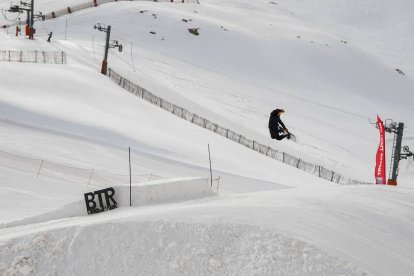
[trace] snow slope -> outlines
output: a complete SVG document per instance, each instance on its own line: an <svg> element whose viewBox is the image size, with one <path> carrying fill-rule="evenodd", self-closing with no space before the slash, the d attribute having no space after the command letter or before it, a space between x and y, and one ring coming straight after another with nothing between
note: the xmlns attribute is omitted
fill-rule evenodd
<svg viewBox="0 0 414 276"><path fill-rule="evenodd" d="M405 66L398 66L408 73L405 78L396 72L397 62L391 66L387 58L380 59L378 51L366 47L367 42L357 39L367 32L361 30L358 37L354 32L340 29L341 22L329 25L331 29L325 30L311 20L309 15L300 17L292 14L298 7L260 1L254 4L245 1L227 2L206 1L200 5L137 2L131 3L112 3L39 24L38 30L41 37L53 30L57 40L67 33L68 41L58 41L53 44L56 48L69 51L73 58L87 65L98 67L102 56L103 35L92 28L98 21L112 26L112 37L124 45L124 53L112 52L109 64L133 81L168 100L220 123L265 144L275 144L268 138L267 121L269 112L277 107L284 107L287 111L285 121L301 140L297 145L282 143L274 145L299 157L334 169L350 177L366 180L372 179L375 152L378 144L377 132L369 123L378 114L383 117L405 122L407 128L405 132L408 144L413 135L411 109L413 80ZM191 27L200 27L200 36L193 36L186 30ZM319 6L302 5L311 15ZM393 30L376 29L386 38ZM403 14L404 3L399 2L397 12ZM352 10L354 1L349 1L347 10ZM408 42L404 40L398 44L408 48ZM413 57L407 55L406 60L411 65ZM402 17L403 22L411 22L411 18ZM391 150L392 138L389 134L388 144ZM334 21L336 17L327 17L327 20ZM375 29L374 23L365 24ZM340 42L352 38L347 44ZM192 20L185 23L181 19ZM409 28L405 35L410 36ZM400 24L398 20L392 26Z"/></svg>
<svg viewBox="0 0 414 276"><path fill-rule="evenodd" d="M31 235L23 242L16 238L5 244L11 250L1 252L2 257L15 254L15 260L5 259L13 265L4 267L5 275L23 274L47 274L72 275L76 274L89 275L199 275L338 275L364 275L362 271L343 261L315 248L309 244L289 238L271 231L248 225L184 223L180 222L171 224L160 221L148 222L133 222L97 224L84 227L74 226L56 230L51 234ZM91 250L84 250L84 242L93 245ZM105 261L105 266L95 260ZM99 251L95 250L95 246L100 247Z"/></svg>
<svg viewBox="0 0 414 276"><path fill-rule="evenodd" d="M283 182L285 186L308 185L322 185L327 182L318 179L309 184L307 173L302 172L294 178L279 173L286 169L296 174L296 169L251 151L224 138L175 117L125 92L109 79L81 66L44 66L43 70L33 70L39 66L35 64L14 64L2 63L1 68L9 74L0 76L4 89L1 94L2 126L2 150L20 155L39 159L38 166L33 166L34 176L36 176L40 163L40 159L76 168L90 168L85 174L88 178L92 168L108 173L128 175L128 146L132 148L132 161L134 175L151 173L165 178L197 175L208 176L208 160L207 143L211 145L214 174L221 177L221 189L240 192L261 189L278 189L284 186L279 184ZM74 181L81 191L88 185L87 178L80 182L69 173L64 174L58 178L67 182ZM11 76L19 74L23 80L34 74L35 78L31 81L30 90L24 89L28 85L21 81L17 86ZM76 85L64 85L76 78ZM129 184L129 178L124 178L120 184ZM17 162L14 169L22 169L21 164ZM94 185L103 185L98 180ZM50 88L45 90L45 82ZM252 166L252 162L261 165ZM91 83L91 79L99 80Z"/></svg>
<svg viewBox="0 0 414 276"><path fill-rule="evenodd" d="M0 270L2 274L71 274L212 275L412 275L414 267L411 257L414 247L413 220L413 161L402 161L399 187L342 187L328 182L266 157L180 119L129 94L99 72L104 36L92 28L96 22L112 25L112 38L124 43L124 53L110 52L109 65L130 79L172 102L255 139L310 161L319 163L361 180L373 180L373 159L378 142L377 131L367 122L378 113L384 118L392 118L406 122L404 145L414 143L410 103L413 99L412 56L407 52L400 63L398 52L411 43L409 39L401 39L392 44L387 38L410 36L411 28L399 28L396 34L391 32L403 23L411 25L408 1L395 1L386 9L374 9L375 13L362 12L377 7L374 1L342 1L336 7L323 0L313 2L283 1L273 4L267 1L224 1L207 0L198 5L143 2L111 3L38 24L36 40L29 41L22 37L16 38L0 31L0 50L65 50L68 56L68 65L0 63L0 195L0 223L10 226L23 219L24 225L0 229ZM207 143L212 148L213 178L221 177L213 186L220 196L206 199L114 210L103 214L75 217L31 224L33 217L64 210L63 206L82 200L84 191L128 183L128 147L132 148L133 183L145 182L153 175L163 179L179 177L209 177ZM284 119L288 126L299 138L299 144L270 141L267 132L267 116L276 106L287 109ZM388 18L389 28L377 26L375 18ZM200 27L200 36L193 36L187 31L191 27ZM51 44L44 42L49 31L55 33ZM397 66L407 73L405 77L394 72ZM376 45L369 44L371 38L381 41ZM388 152L392 141L391 136L387 136ZM48 3L38 0L39 9ZM43 161L45 166L36 176Z"/></svg>
<svg viewBox="0 0 414 276"><path fill-rule="evenodd" d="M132 209L121 209L100 215L56 221L37 225L1 230L2 268L6 271L31 270L35 273L57 273L65 275L77 272L92 273L108 270L111 275L119 274L158 275L170 270L171 275L234 275L368 275L410 275L414 269L410 256L414 247L412 229L413 225L412 202L413 191L397 189L390 191L388 187L333 187L328 189L305 190L292 189L281 191L224 196L208 201ZM102 262L95 262L98 257Z"/></svg>

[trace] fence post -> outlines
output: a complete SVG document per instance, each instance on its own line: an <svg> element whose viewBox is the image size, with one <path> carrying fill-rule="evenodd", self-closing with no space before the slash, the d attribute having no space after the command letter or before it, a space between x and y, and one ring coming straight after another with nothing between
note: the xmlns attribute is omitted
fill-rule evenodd
<svg viewBox="0 0 414 276"><path fill-rule="evenodd" d="M129 146L129 178L130 186L129 184L130 190L130 208L132 205L132 176L131 159L131 150Z"/></svg>
<svg viewBox="0 0 414 276"><path fill-rule="evenodd" d="M38 178L43 164L44 160L41 160L41 163L38 171L37 178Z"/></svg>
<svg viewBox="0 0 414 276"><path fill-rule="evenodd" d="M285 152L283 152L282 155L282 162L285 163Z"/></svg>
<svg viewBox="0 0 414 276"><path fill-rule="evenodd" d="M331 182L333 182L334 174L335 174L334 171L332 171Z"/></svg>
<svg viewBox="0 0 414 276"><path fill-rule="evenodd" d="M296 168L299 168L300 163L301 159L299 158L297 163Z"/></svg>
<svg viewBox="0 0 414 276"><path fill-rule="evenodd" d="M90 175L88 182L88 185L86 186L89 186L91 180L94 170L94 168L93 168Z"/></svg>
<svg viewBox="0 0 414 276"><path fill-rule="evenodd" d="M8 51L9 53L9 63L11 61L11 57L10 50Z"/></svg>
<svg viewBox="0 0 414 276"><path fill-rule="evenodd" d="M210 148L208 143L209 162L210 174L210 178L211 186L212 188L212 172L211 161Z"/></svg>

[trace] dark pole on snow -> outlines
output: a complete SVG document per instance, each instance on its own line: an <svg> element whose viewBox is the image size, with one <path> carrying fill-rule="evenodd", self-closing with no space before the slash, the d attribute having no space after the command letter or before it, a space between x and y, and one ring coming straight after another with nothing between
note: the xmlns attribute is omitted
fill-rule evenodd
<svg viewBox="0 0 414 276"><path fill-rule="evenodd" d="M106 75L107 69L107 61L108 57L109 43L110 37L111 27L110 25L107 27L106 38L105 53L103 62L102 63L101 73L105 75Z"/></svg>
<svg viewBox="0 0 414 276"><path fill-rule="evenodd" d="M104 58L102 62L101 69L101 73L105 75L106 75L107 71L107 63L109 46L110 37L111 27L109 24L106 28L104 24L97 23L94 27L94 29L96 29L102 32L105 32L106 34L106 40L105 49Z"/></svg>
<svg viewBox="0 0 414 276"><path fill-rule="evenodd" d="M33 39L34 37L34 27L33 29L34 21L34 0L31 0L30 11L29 28L29 39Z"/></svg>
<svg viewBox="0 0 414 276"><path fill-rule="evenodd" d="M393 146L393 150L390 168L390 173L391 177L388 179L387 184L390 185L397 185L397 180L399 168L399 162L401 159L400 154L401 156L402 142L404 126L404 123L398 123L398 126L395 132L395 134Z"/></svg>
<svg viewBox="0 0 414 276"><path fill-rule="evenodd" d="M130 208L132 205L132 195L131 197L132 189L132 181L131 166L131 159L130 146L129 148L129 167L130 183Z"/></svg>
<svg viewBox="0 0 414 276"><path fill-rule="evenodd" d="M106 75L107 73L108 54L109 48L118 48L119 53L120 51L121 53L123 48L122 44L118 44L118 40L113 40L111 44L110 41L111 27L109 24L106 28L104 24L97 23L94 27L94 29L98 29L98 30L106 33L106 40L104 58L102 62L101 71L102 74Z"/></svg>

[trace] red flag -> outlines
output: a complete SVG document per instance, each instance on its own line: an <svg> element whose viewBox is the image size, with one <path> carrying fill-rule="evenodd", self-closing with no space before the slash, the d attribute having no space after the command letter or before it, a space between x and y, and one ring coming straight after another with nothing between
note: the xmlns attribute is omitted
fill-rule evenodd
<svg viewBox="0 0 414 276"><path fill-rule="evenodd" d="M380 136L380 141L376 156L376 161L375 174L376 184L386 184L386 178L385 157L385 128L383 123L377 114L377 125L379 130Z"/></svg>

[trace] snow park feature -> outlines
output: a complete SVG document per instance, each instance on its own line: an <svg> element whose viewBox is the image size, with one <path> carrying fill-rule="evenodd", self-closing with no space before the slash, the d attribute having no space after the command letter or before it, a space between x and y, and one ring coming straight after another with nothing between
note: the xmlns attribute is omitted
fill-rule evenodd
<svg viewBox="0 0 414 276"><path fill-rule="evenodd" d="M177 1L68 1L34 0L34 14L47 15L34 20L35 33L32 40L16 29L24 30L26 16L7 13L10 1L0 2L0 42L0 275L366 275L414 275L414 230L414 163L411 150L414 146L414 119L412 110L414 79L414 56L412 49L414 2L406 0L390 1L381 0L311 1L290 0L270 1L227 0ZM375 155L379 146L378 130L370 124L380 114L386 128L392 118L397 134L399 123L405 123L400 150L391 132L385 132L385 169L394 167L391 157L399 153L398 185L375 185ZM277 108L285 109L283 124L298 138L296 143L272 140L268 130L269 113ZM108 47L109 67L106 76L100 73L106 46L106 34L92 28L98 23L111 27L111 34L123 47L122 52ZM103 190L108 189L109 206L115 201L118 208L88 215L84 194L97 192L94 199L97 208L107 204Z"/></svg>

